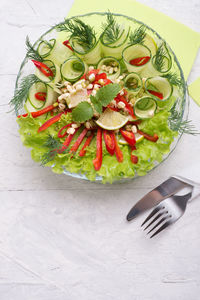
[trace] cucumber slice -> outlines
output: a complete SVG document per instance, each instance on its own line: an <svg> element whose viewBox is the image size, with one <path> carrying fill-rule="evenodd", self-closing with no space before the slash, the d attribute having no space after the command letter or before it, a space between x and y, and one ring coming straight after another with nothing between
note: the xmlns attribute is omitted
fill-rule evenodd
<svg viewBox="0 0 200 300"><path fill-rule="evenodd" d="M148 78L145 82L145 89L147 94L158 102L164 102L170 98L173 92L173 87L170 83L168 79L160 76L155 76L157 77L152 77ZM161 93L163 95L163 99L161 99L155 95L154 95L147 90L150 90Z"/></svg>
<svg viewBox="0 0 200 300"><path fill-rule="evenodd" d="M72 82L74 82L78 80L84 73L85 71L85 66L82 60L79 58L75 56L72 56L64 62L63 63L60 68L61 77L65 80Z"/></svg>
<svg viewBox="0 0 200 300"><path fill-rule="evenodd" d="M145 64L140 66L131 65L130 62L130 60L138 58L143 57L149 56L151 58L151 51L145 46L140 44L137 44L126 47L123 51L122 56L122 57L127 68L129 72L134 72L141 73L144 69L148 67L148 66L151 61L151 59Z"/></svg>
<svg viewBox="0 0 200 300"><path fill-rule="evenodd" d="M48 44L44 41L41 42L38 47L38 51L39 53L42 57L52 61L59 66L68 58L72 55L72 51L67 47L61 43L61 42L54 39L52 39L48 42L53 45L51 49Z"/></svg>
<svg viewBox="0 0 200 300"><path fill-rule="evenodd" d="M136 95L140 91L143 86L142 80L139 74L138 74L134 72L131 73L130 73L125 77L124 81L124 85L128 92L128 94Z"/></svg>
<svg viewBox="0 0 200 300"><path fill-rule="evenodd" d="M136 101L134 107L134 112L136 116L142 119L152 118L153 117L157 107L156 102L153 98L149 97L143 97L137 100Z"/></svg>
<svg viewBox="0 0 200 300"><path fill-rule="evenodd" d="M40 101L36 99L35 94L39 92L43 92L46 93L46 98L47 96L47 85L45 83L41 82L36 82L38 83L33 84L31 88L29 89L28 98L31 105L37 110L41 109L45 106L46 100L44 101Z"/></svg>
<svg viewBox="0 0 200 300"><path fill-rule="evenodd" d="M157 50L157 45L155 41L150 35L146 33L143 43L143 45L145 45L151 52L152 56L154 56L156 54Z"/></svg>
<svg viewBox="0 0 200 300"><path fill-rule="evenodd" d="M128 45L128 39L130 31L130 27L126 28L121 30L123 31L122 32L118 40L113 43L107 43L105 37L105 32L100 36L101 45L104 56L111 56L121 60L122 56L122 52L124 48Z"/></svg>
<svg viewBox="0 0 200 300"><path fill-rule="evenodd" d="M53 72L54 73L54 77L49 77L45 76L37 67L36 70L35 75L42 81L47 83L53 81L55 79L56 75L57 71L56 73L56 68L54 63L50 60L44 60L43 63L49 67Z"/></svg>
<svg viewBox="0 0 200 300"><path fill-rule="evenodd" d="M94 42L90 48L86 50L85 49L82 45L78 43L76 39L71 38L70 40L70 44L77 56L83 60L86 64L92 64L96 65L101 58L102 56L101 45L99 41L96 41L96 37L94 41Z"/></svg>
<svg viewBox="0 0 200 300"><path fill-rule="evenodd" d="M104 72L108 75L107 76L110 80L114 80L114 79L118 78L121 72L121 67L119 62L116 58L109 56L107 57L105 57L100 60L97 66L97 69L100 69L101 74L103 72ZM106 67L111 67L113 68L113 72L111 75L107 69L106 71ZM115 71L115 68L119 69ZM104 68L103 66L105 66L105 70Z"/></svg>

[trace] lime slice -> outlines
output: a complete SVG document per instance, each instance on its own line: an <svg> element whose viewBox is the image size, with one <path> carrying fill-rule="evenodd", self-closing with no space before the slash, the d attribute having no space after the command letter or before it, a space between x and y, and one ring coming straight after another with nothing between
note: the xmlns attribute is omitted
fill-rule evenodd
<svg viewBox="0 0 200 300"><path fill-rule="evenodd" d="M116 130L122 127L127 123L128 119L128 117L121 114L121 113L111 110L108 108L107 108L96 122L101 128L108 130Z"/></svg>
<svg viewBox="0 0 200 300"><path fill-rule="evenodd" d="M154 40L149 34L145 34L147 35L145 36L143 44L150 49L152 56L154 56L156 54L157 48L156 42Z"/></svg>
<svg viewBox="0 0 200 300"><path fill-rule="evenodd" d="M141 142L144 138L144 136L139 134L140 133L135 133L136 143L137 143ZM120 144L124 145L128 144L126 140L122 137L120 137L119 142Z"/></svg>

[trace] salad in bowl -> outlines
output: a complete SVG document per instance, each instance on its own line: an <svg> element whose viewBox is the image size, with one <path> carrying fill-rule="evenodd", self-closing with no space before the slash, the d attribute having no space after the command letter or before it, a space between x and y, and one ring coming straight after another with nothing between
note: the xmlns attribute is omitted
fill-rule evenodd
<svg viewBox="0 0 200 300"><path fill-rule="evenodd" d="M19 132L24 145L31 148L32 158L44 166L50 166L55 173L64 173L92 180L100 180L104 183L126 178L131 178L144 175L165 159L174 148L182 132L185 115L186 93L186 86L181 68L174 54L166 42L154 31L144 24L132 18L107 12L109 13L94 13L68 19L56 25L46 33L32 46L27 36L26 42L27 54L21 66L17 80L15 94L11 101L17 115L17 121L20 127Z"/></svg>

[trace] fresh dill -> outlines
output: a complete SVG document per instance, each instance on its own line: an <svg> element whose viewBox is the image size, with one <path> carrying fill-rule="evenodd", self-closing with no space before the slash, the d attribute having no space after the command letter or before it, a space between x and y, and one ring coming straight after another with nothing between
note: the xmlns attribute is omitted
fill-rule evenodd
<svg viewBox="0 0 200 300"><path fill-rule="evenodd" d="M14 106L14 110L17 112L23 105L23 103L27 98L30 87L35 83L40 82L39 78L34 75L35 74L31 74L23 78L22 79L20 83L20 84L16 90L14 95L10 102L10 105Z"/></svg>
<svg viewBox="0 0 200 300"><path fill-rule="evenodd" d="M131 32L129 38L129 44L133 45L138 44L143 44L144 42L144 40L146 36L146 27L143 25L140 26L140 27L134 30L134 32Z"/></svg>
<svg viewBox="0 0 200 300"><path fill-rule="evenodd" d="M43 146L46 148L48 148L48 150L43 156L41 161L41 165L45 165L49 162L53 160L58 153L58 150L61 148L62 144L51 135L49 134L46 141Z"/></svg>
<svg viewBox="0 0 200 300"><path fill-rule="evenodd" d="M86 24L81 20L77 18L76 18L72 20L65 20L65 21L61 23L56 25L56 26L57 31L63 31L70 32L71 34L70 39L74 40L85 49L87 50L93 47L94 43L96 42L96 38L94 29L89 25Z"/></svg>
<svg viewBox="0 0 200 300"><path fill-rule="evenodd" d="M103 34L102 34L104 42L108 44L111 44L117 41L115 40L118 40L121 32L120 28L121 28L119 24L118 25L112 13L108 12L107 15L107 23L103 23L102 25L102 29L104 30Z"/></svg>
<svg viewBox="0 0 200 300"><path fill-rule="evenodd" d="M44 40L40 40L45 43L49 48L50 49L52 50L54 46L54 45L51 44L50 41Z"/></svg>
<svg viewBox="0 0 200 300"><path fill-rule="evenodd" d="M183 83L181 79L178 75L177 73L168 72L170 73L163 75L163 77L167 78L171 84L172 85L179 86L179 87L183 85Z"/></svg>
<svg viewBox="0 0 200 300"><path fill-rule="evenodd" d="M37 50L35 50L33 46L30 42L29 38L27 35L26 40L27 53L26 56L30 59L32 59L38 61L43 61L43 59L40 55Z"/></svg>
<svg viewBox="0 0 200 300"><path fill-rule="evenodd" d="M156 69L161 72L167 72L169 68L171 62L171 58L166 47L166 44L164 43L162 43L158 48L154 57L153 58L153 62ZM166 59L168 64L167 69L166 68Z"/></svg>
<svg viewBox="0 0 200 300"><path fill-rule="evenodd" d="M182 117L182 112L179 112L178 109L177 105L179 105L178 102L176 102L170 111L171 114L168 120L169 120L170 129L173 131L176 131L181 134L183 133L187 134L194 135L200 134L195 128L195 126L193 125L191 120L183 120Z"/></svg>

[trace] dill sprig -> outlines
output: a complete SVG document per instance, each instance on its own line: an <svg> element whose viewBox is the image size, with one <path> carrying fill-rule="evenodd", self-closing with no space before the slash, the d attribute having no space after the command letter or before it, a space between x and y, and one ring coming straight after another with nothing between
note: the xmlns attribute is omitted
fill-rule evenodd
<svg viewBox="0 0 200 300"><path fill-rule="evenodd" d="M183 83L181 79L178 75L177 73L168 72L170 73L163 75L163 77L167 78L172 85L179 86L179 87L183 85Z"/></svg>
<svg viewBox="0 0 200 300"><path fill-rule="evenodd" d="M30 42L29 38L27 35L26 40L27 53L26 56L30 59L32 59L38 61L43 61L43 59L40 55L37 50L35 50L33 46Z"/></svg>
<svg viewBox="0 0 200 300"><path fill-rule="evenodd" d="M168 120L169 120L170 129L173 131L176 131L180 133L180 134L184 133L186 134L195 135L200 134L195 128L195 126L193 125L191 120L183 120L182 117L182 113L178 111L177 107L178 103L178 101L177 101L170 111L171 114Z"/></svg>
<svg viewBox="0 0 200 300"><path fill-rule="evenodd" d="M44 147L48 148L48 151L44 154L42 158L41 163L43 166L47 164L49 162L53 160L58 153L58 150L61 148L62 144L51 135L49 134L45 143L44 142Z"/></svg>
<svg viewBox="0 0 200 300"><path fill-rule="evenodd" d="M45 43L49 48L50 49L52 50L53 48L53 46L49 41L45 40L40 40Z"/></svg>
<svg viewBox="0 0 200 300"><path fill-rule="evenodd" d="M166 61L167 59L169 65L171 62L171 57L166 47L166 44L163 42L158 48L154 57L153 58L153 62L156 69L160 72L167 72L166 67Z"/></svg>
<svg viewBox="0 0 200 300"><path fill-rule="evenodd" d="M121 32L120 28L121 28L119 24L118 25L112 13L108 12L107 15L107 22L102 24L102 29L104 30L103 35L104 41L109 44L114 43L119 37Z"/></svg>
<svg viewBox="0 0 200 300"><path fill-rule="evenodd" d="M18 112L18 111L23 105L23 103L27 98L30 87L35 83L40 82L39 78L34 75L35 74L31 74L23 78L22 79L20 83L20 84L16 90L14 95L10 102L10 105L14 106L15 111Z"/></svg>
<svg viewBox="0 0 200 300"><path fill-rule="evenodd" d="M146 36L146 27L143 25L140 26L140 27L134 30L134 32L131 32L129 38L129 44L133 45L136 44L143 44L144 40Z"/></svg>
<svg viewBox="0 0 200 300"><path fill-rule="evenodd" d="M81 20L77 18L76 18L72 20L65 20L65 21L61 23L56 25L56 29L59 31L63 31L70 32L71 34L70 38L75 39L77 43L81 45L83 48L88 49L92 48L96 40L95 33L94 29L89 25L86 24Z"/></svg>

